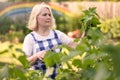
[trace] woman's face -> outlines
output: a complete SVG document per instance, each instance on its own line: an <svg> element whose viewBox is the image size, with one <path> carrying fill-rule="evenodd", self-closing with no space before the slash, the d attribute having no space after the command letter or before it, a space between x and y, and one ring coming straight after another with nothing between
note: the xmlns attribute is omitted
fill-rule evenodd
<svg viewBox="0 0 120 80"><path fill-rule="evenodd" d="M49 9L47 8L42 8L40 13L37 18L38 24L38 26L45 27L50 27L52 23L51 15Z"/></svg>

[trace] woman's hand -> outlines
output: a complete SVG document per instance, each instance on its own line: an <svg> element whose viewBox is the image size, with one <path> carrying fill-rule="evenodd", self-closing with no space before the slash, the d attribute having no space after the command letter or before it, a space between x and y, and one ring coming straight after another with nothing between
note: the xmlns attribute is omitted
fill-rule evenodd
<svg viewBox="0 0 120 80"><path fill-rule="evenodd" d="M81 43L82 39L85 35L85 30L82 34L80 39L78 43L71 42L67 45L74 49L76 49L77 45L79 45Z"/></svg>
<svg viewBox="0 0 120 80"><path fill-rule="evenodd" d="M44 51L39 51L41 52L36 53L36 57L40 59L40 60L44 60L43 59L46 53L45 49Z"/></svg>
<svg viewBox="0 0 120 80"><path fill-rule="evenodd" d="M27 60L31 63L29 64L34 64L34 63L37 59L37 58L41 60L43 60L44 57L46 53L45 49L44 51L41 51L29 57L27 57Z"/></svg>

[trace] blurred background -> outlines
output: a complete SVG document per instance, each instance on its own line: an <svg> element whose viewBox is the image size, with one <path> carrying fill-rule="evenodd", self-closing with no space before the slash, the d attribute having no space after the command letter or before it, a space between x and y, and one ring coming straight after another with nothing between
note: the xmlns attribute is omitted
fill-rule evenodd
<svg viewBox="0 0 120 80"><path fill-rule="evenodd" d="M120 68L120 61L119 63L120 57L120 0L0 0L0 80L22 80L20 79L27 80L28 77L30 79L28 80L38 79L38 76L32 75L32 73L39 74L36 72L28 72L24 74L23 74L26 70L21 69L16 66L22 64L24 68L25 67L27 63L24 56L20 56L22 52L22 45L25 35L29 33L31 31L30 30L26 28L29 17L31 11L33 6L38 3L45 2L49 5L51 6L53 14L56 20L57 29L63 32L69 36L70 37L77 41L80 37L82 32L81 30L83 26L83 23L84 23L88 26L94 26L100 29L98 30L100 31L95 30L95 28L92 29L88 28L88 33L84 39L83 38L83 42L76 50L77 52L82 51L81 53L77 53L73 51L64 49L63 53L68 53L69 51L70 56L63 55L61 62L62 62L68 67L60 71L61 73L57 78L57 80L120 80L120 71L119 66ZM99 17L97 18L91 19L91 14L92 14L94 13ZM84 22L84 20L88 21L92 21L88 23ZM93 9L89 9L93 7L95 8ZM83 11L85 10L91 10L89 11ZM94 25L92 24L90 25L93 21ZM75 53L74 56L71 53ZM78 56L77 57L77 59L73 57ZM40 76L39 79L41 79ZM17 70L19 71L14 71ZM22 74L17 74L20 73Z"/></svg>

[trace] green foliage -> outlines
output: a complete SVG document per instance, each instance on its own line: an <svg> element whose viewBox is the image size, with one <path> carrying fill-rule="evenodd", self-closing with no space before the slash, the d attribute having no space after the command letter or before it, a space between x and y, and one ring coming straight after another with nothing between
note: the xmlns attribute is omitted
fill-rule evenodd
<svg viewBox="0 0 120 80"><path fill-rule="evenodd" d="M31 31L29 30L25 27L26 23L20 21L16 22L15 22L8 18L4 17L0 17L0 33L1 37L0 35L0 41L5 42L3 41L7 41L16 42L14 43L19 42L23 42L24 38L25 35L29 32Z"/></svg>
<svg viewBox="0 0 120 80"><path fill-rule="evenodd" d="M60 62L61 54L57 53L54 53L50 51L46 53L48 54L44 55L46 56L44 59L44 61L47 67L52 66L55 64L58 64L59 65L61 61Z"/></svg>
<svg viewBox="0 0 120 80"><path fill-rule="evenodd" d="M93 8L89 8L88 10L83 11L85 15L80 19L80 21L82 25L82 30L85 31L86 31L92 27L97 27L98 24L100 24L99 17L99 16L96 12L96 8L94 6Z"/></svg>
<svg viewBox="0 0 120 80"><path fill-rule="evenodd" d="M26 79L30 80L37 79L42 79L42 75L38 77L38 76L40 72L36 71L28 71L28 69L30 66L27 60L26 61L26 56L24 54L21 49L13 47L15 46L11 44L12 45L9 45L8 49L2 50L4 51L0 51L1 54L0 55L1 58L3 56L9 60L7 60L8 62L1 62L1 59L0 62L0 80L28 80ZM8 57L5 56L8 55ZM9 62L10 60L12 62Z"/></svg>
<svg viewBox="0 0 120 80"><path fill-rule="evenodd" d="M118 56L119 54L113 58L113 56L109 55L109 49L107 52L107 50L109 45L106 47L105 48L104 46L105 43L104 43L106 39L105 38L103 34L98 26L100 23L99 18L95 10L95 8L89 8L89 10L84 11L84 15L85 14L80 20L82 24L82 28L80 29L87 31L86 34L87 35L83 38L83 42L79 45L77 46L76 50L73 50L65 46L63 46L63 48L66 47L67 49L67 51L63 49L63 53L60 53L65 55L62 55L60 60L59 62L66 64L67 68L60 69L59 72L58 76L56 78L59 80L63 80L61 79L68 80L75 80L73 79L80 80L100 80L119 79L119 77L117 77L119 71L118 66L120 66L120 65L115 65L117 64L116 61L118 61L119 57ZM111 51L112 49L110 51L113 55L115 55L114 52L118 50L119 52L119 48L116 48L115 46L112 48L116 50ZM48 61L47 66L52 65ZM51 56L51 59L56 58ZM79 58L75 58L76 56L81 57ZM118 57L118 59L115 59L115 57ZM103 47L104 47L104 49L102 49ZM52 55L51 53L50 55ZM72 78L71 76L72 74ZM108 76L105 76L106 75Z"/></svg>
<svg viewBox="0 0 120 80"><path fill-rule="evenodd" d="M4 34L8 32L10 28L10 26L12 23L12 21L8 18L0 18L0 34Z"/></svg>
<svg viewBox="0 0 120 80"><path fill-rule="evenodd" d="M110 33L111 34L111 38L115 38L119 39L120 37L120 18L116 18L114 19L106 20L102 22L103 23L99 25L100 28L103 33Z"/></svg>
<svg viewBox="0 0 120 80"><path fill-rule="evenodd" d="M104 51L109 53L111 55L114 67L114 69L113 69L115 73L115 76L119 78L120 78L119 75L120 77L120 70L119 66L120 68L120 63L118 62L120 58L120 44L116 45L108 44L110 45L104 45L103 48Z"/></svg>

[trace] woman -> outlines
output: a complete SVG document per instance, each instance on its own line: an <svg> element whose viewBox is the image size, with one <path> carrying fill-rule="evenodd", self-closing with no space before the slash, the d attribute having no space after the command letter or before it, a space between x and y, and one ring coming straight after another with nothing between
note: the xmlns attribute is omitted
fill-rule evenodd
<svg viewBox="0 0 120 80"><path fill-rule="evenodd" d="M76 48L77 44L73 43L73 40L67 36L67 35L62 32L58 30L54 30L53 28L55 27L55 22L50 6L46 5L48 4L43 3L39 4L38 4L34 6L31 12L27 27L31 30L33 31L27 35L26 36L24 40L23 46L23 50L27 56L27 60L32 64L31 69L40 70L42 70L44 74L46 72L46 68L45 63L41 60L45 57L44 56L48 50L55 51L55 48L60 45L63 44L65 44L73 48L74 49ZM49 76L53 79L55 79L56 72L55 69L52 75ZM56 69L56 66L53 67ZM84 36L85 32L84 34L81 36Z"/></svg>

